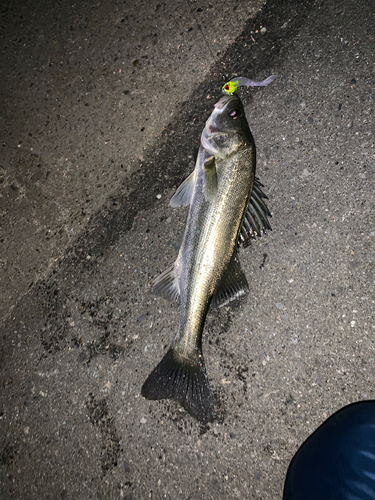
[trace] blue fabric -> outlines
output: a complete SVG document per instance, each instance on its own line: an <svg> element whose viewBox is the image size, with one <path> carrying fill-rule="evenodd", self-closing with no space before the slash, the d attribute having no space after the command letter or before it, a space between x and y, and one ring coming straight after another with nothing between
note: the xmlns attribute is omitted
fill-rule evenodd
<svg viewBox="0 0 375 500"><path fill-rule="evenodd" d="M341 409L323 423L302 445L293 458L289 466L284 487L283 500L375 500L375 401L371 400L352 404Z"/></svg>

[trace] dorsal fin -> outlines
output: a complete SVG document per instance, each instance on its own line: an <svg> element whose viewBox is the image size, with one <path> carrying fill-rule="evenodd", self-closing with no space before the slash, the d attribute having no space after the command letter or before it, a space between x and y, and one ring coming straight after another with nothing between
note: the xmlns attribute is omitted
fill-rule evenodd
<svg viewBox="0 0 375 500"><path fill-rule="evenodd" d="M241 228L240 229L238 239L238 245L242 244L245 248L249 244L251 239L262 236L262 231L265 235L267 230L272 230L268 218L271 214L263 199L268 199L261 189L262 185L257 178L255 178L253 188L247 209L245 213Z"/></svg>

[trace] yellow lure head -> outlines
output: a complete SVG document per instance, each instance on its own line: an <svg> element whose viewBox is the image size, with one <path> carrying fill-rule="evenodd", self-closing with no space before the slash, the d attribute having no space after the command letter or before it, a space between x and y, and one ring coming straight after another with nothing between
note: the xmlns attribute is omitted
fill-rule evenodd
<svg viewBox="0 0 375 500"><path fill-rule="evenodd" d="M235 81L230 81L225 84L222 88L222 92L226 94L230 95L234 93L238 86L238 80L233 80Z"/></svg>

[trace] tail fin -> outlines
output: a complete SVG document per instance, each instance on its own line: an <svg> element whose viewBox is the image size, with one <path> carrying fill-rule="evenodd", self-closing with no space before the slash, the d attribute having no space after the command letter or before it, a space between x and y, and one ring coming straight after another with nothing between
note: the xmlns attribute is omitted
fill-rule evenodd
<svg viewBox="0 0 375 500"><path fill-rule="evenodd" d="M214 406L205 370L203 356L196 355L190 359L180 355L171 347L161 361L151 373L143 385L141 392L142 396L149 400L170 399L176 400L196 419L204 423L212 421L214 417Z"/></svg>

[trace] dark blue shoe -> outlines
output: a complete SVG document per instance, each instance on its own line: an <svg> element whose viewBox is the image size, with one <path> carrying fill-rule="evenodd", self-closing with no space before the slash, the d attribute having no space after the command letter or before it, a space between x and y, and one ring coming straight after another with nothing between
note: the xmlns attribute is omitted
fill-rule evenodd
<svg viewBox="0 0 375 500"><path fill-rule="evenodd" d="M283 492L283 500L366 500L375 499L375 400L355 403L345 407L326 420L302 445L293 458L289 466Z"/></svg>

